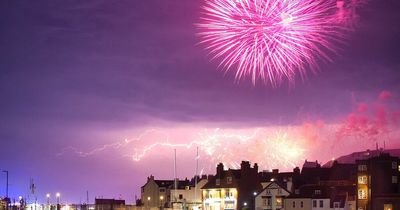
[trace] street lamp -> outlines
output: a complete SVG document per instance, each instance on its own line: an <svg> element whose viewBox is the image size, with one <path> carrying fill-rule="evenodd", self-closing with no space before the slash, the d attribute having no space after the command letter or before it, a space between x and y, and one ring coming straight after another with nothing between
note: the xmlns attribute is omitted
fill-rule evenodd
<svg viewBox="0 0 400 210"><path fill-rule="evenodd" d="M46 195L47 201L48 206L50 203L50 194L48 192Z"/></svg>
<svg viewBox="0 0 400 210"><path fill-rule="evenodd" d="M148 208L150 206L150 202L151 198L152 197L148 196L147 199Z"/></svg>
<svg viewBox="0 0 400 210"><path fill-rule="evenodd" d="M162 194L160 197L160 209L162 209L163 205L163 201L164 197Z"/></svg>
<svg viewBox="0 0 400 210"><path fill-rule="evenodd" d="M8 193L9 181L8 183L9 176L9 172L6 170L1 171L5 173L6 173L6 198L8 198Z"/></svg>
<svg viewBox="0 0 400 210"><path fill-rule="evenodd" d="M61 194L57 192L56 195L57 200L57 204L60 204L60 198Z"/></svg>

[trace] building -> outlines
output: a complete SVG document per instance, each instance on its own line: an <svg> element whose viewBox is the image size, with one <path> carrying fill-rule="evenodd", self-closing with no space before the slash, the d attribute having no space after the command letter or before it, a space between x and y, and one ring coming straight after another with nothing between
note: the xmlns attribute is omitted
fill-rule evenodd
<svg viewBox="0 0 400 210"><path fill-rule="evenodd" d="M204 210L221 210L254 209L254 195L262 189L262 187L258 173L258 167L255 163L253 169L248 161L242 161L240 169L232 169L224 170L224 165L221 163L217 165L216 175L209 180L203 187L202 190L203 206Z"/></svg>
<svg viewBox="0 0 400 210"><path fill-rule="evenodd" d="M393 157L386 153L381 152L377 156L356 161L357 167L357 210L387 210L400 209L400 187L399 183L400 167L400 161L398 157Z"/></svg>
<svg viewBox="0 0 400 210"><path fill-rule="evenodd" d="M355 191L355 186L339 186L335 187L333 186L311 185L304 185L294 193L289 196L285 199L284 204L285 210L336 210L355 210L355 205L354 194L351 193Z"/></svg>
<svg viewBox="0 0 400 210"><path fill-rule="evenodd" d="M208 182L208 178L207 176L203 176L197 180L197 186L196 183L196 177L192 179L189 183L185 182L181 182L177 187L175 190L174 188L170 190L171 196L176 199L172 199L172 205L173 209L177 209L194 210L201 209L202 205L202 187ZM184 184L186 185L181 185Z"/></svg>
<svg viewBox="0 0 400 210"><path fill-rule="evenodd" d="M170 191L170 187L174 185L174 180L155 180L153 175L147 178L147 180L146 184L141 187L141 202L144 206L148 208L166 206L170 203L171 199Z"/></svg>
<svg viewBox="0 0 400 210"><path fill-rule="evenodd" d="M284 209L284 199L291 194L290 193L286 188L286 187L282 186L277 182L276 181L272 181L260 192L255 196L255 209L258 210L280 210Z"/></svg>
<svg viewBox="0 0 400 210"><path fill-rule="evenodd" d="M125 209L125 200L107 199L100 199L96 198L95 201L95 209L98 210L114 210Z"/></svg>
<svg viewBox="0 0 400 210"><path fill-rule="evenodd" d="M141 187L141 197L140 202L144 207L151 208L162 208L173 207L179 209L189 209L187 210L195 209L196 204L201 206L202 204L201 200L202 196L201 188L207 183L209 177L203 175L199 180L198 178L197 188L195 178L191 180L186 179L184 180L158 180L154 179L154 175L147 178L147 183Z"/></svg>

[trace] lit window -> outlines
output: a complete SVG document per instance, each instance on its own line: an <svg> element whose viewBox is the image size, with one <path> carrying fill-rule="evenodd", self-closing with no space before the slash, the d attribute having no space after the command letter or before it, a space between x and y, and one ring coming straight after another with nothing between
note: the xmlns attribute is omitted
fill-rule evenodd
<svg viewBox="0 0 400 210"><path fill-rule="evenodd" d="M367 171L367 165L358 165L358 171Z"/></svg>
<svg viewBox="0 0 400 210"><path fill-rule="evenodd" d="M392 176L392 182L393 184L397 184L398 182L398 177L396 176Z"/></svg>
<svg viewBox="0 0 400 210"><path fill-rule="evenodd" d="M393 210L393 205L391 204L384 204L384 210Z"/></svg>
<svg viewBox="0 0 400 210"><path fill-rule="evenodd" d="M367 184L367 176L365 175L361 176L358 176L358 184Z"/></svg>
<svg viewBox="0 0 400 210"><path fill-rule="evenodd" d="M359 189L358 192L358 199L367 199L367 189Z"/></svg>
<svg viewBox="0 0 400 210"><path fill-rule="evenodd" d="M394 169L398 168L397 162L393 161L395 162L392 162L392 169Z"/></svg>
<svg viewBox="0 0 400 210"><path fill-rule="evenodd" d="M232 177L227 177L227 184L231 184L232 182Z"/></svg>
<svg viewBox="0 0 400 210"><path fill-rule="evenodd" d="M278 206L282 206L282 198L276 198L276 205Z"/></svg>
<svg viewBox="0 0 400 210"><path fill-rule="evenodd" d="M319 203L319 207L322 208L323 208L324 204L323 206L323 200L320 200Z"/></svg>

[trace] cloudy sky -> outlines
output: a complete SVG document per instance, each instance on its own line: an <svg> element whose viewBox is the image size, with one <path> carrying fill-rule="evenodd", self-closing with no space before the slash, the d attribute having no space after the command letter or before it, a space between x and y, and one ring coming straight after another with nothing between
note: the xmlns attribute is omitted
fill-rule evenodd
<svg viewBox="0 0 400 210"><path fill-rule="evenodd" d="M190 177L195 173L195 158L196 146L200 151L199 172L214 173L214 164L221 161L232 167L242 159L263 163L263 169L279 168L289 170L307 159L324 161L352 152L375 147L376 142L389 148L400 148L397 130L400 117L400 2L396 0L372 0L359 10L359 22L354 32L349 32L346 45L331 62L323 63L318 74L309 74L308 80L297 79L293 88L286 85L276 88L260 84L253 86L250 81L234 82L234 75L224 73L200 45L195 25L199 20L202 1L164 0L129 1L77 1L26 1L0 1L0 168L10 172L10 196L15 198L20 195L27 196L31 177L37 186L36 197L43 200L46 193L61 192L63 202L85 202L87 189L91 200L96 196L125 199L131 203L150 174L160 178L173 178L173 149L177 149L179 178ZM274 146L289 148L271 156L277 152ZM0 194L5 195L5 184L0 184ZM254 145L262 145L260 150L254 149ZM5 183L4 172L0 183Z"/></svg>

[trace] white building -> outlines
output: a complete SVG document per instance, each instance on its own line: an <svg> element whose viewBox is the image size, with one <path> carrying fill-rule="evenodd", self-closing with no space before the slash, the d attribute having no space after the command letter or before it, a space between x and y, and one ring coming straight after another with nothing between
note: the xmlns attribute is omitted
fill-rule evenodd
<svg viewBox="0 0 400 210"><path fill-rule="evenodd" d="M188 185L183 185L177 186L177 189L171 189L171 196L173 199L171 200L173 209L182 209L193 210L200 209L202 205L202 187L209 181L205 178L198 180L198 182L196 186L192 183Z"/></svg>
<svg viewBox="0 0 400 210"><path fill-rule="evenodd" d="M283 210L284 208L284 201L285 197L289 196L290 192L276 182L273 181L268 184L263 190L256 195L255 200L255 209L258 210Z"/></svg>

